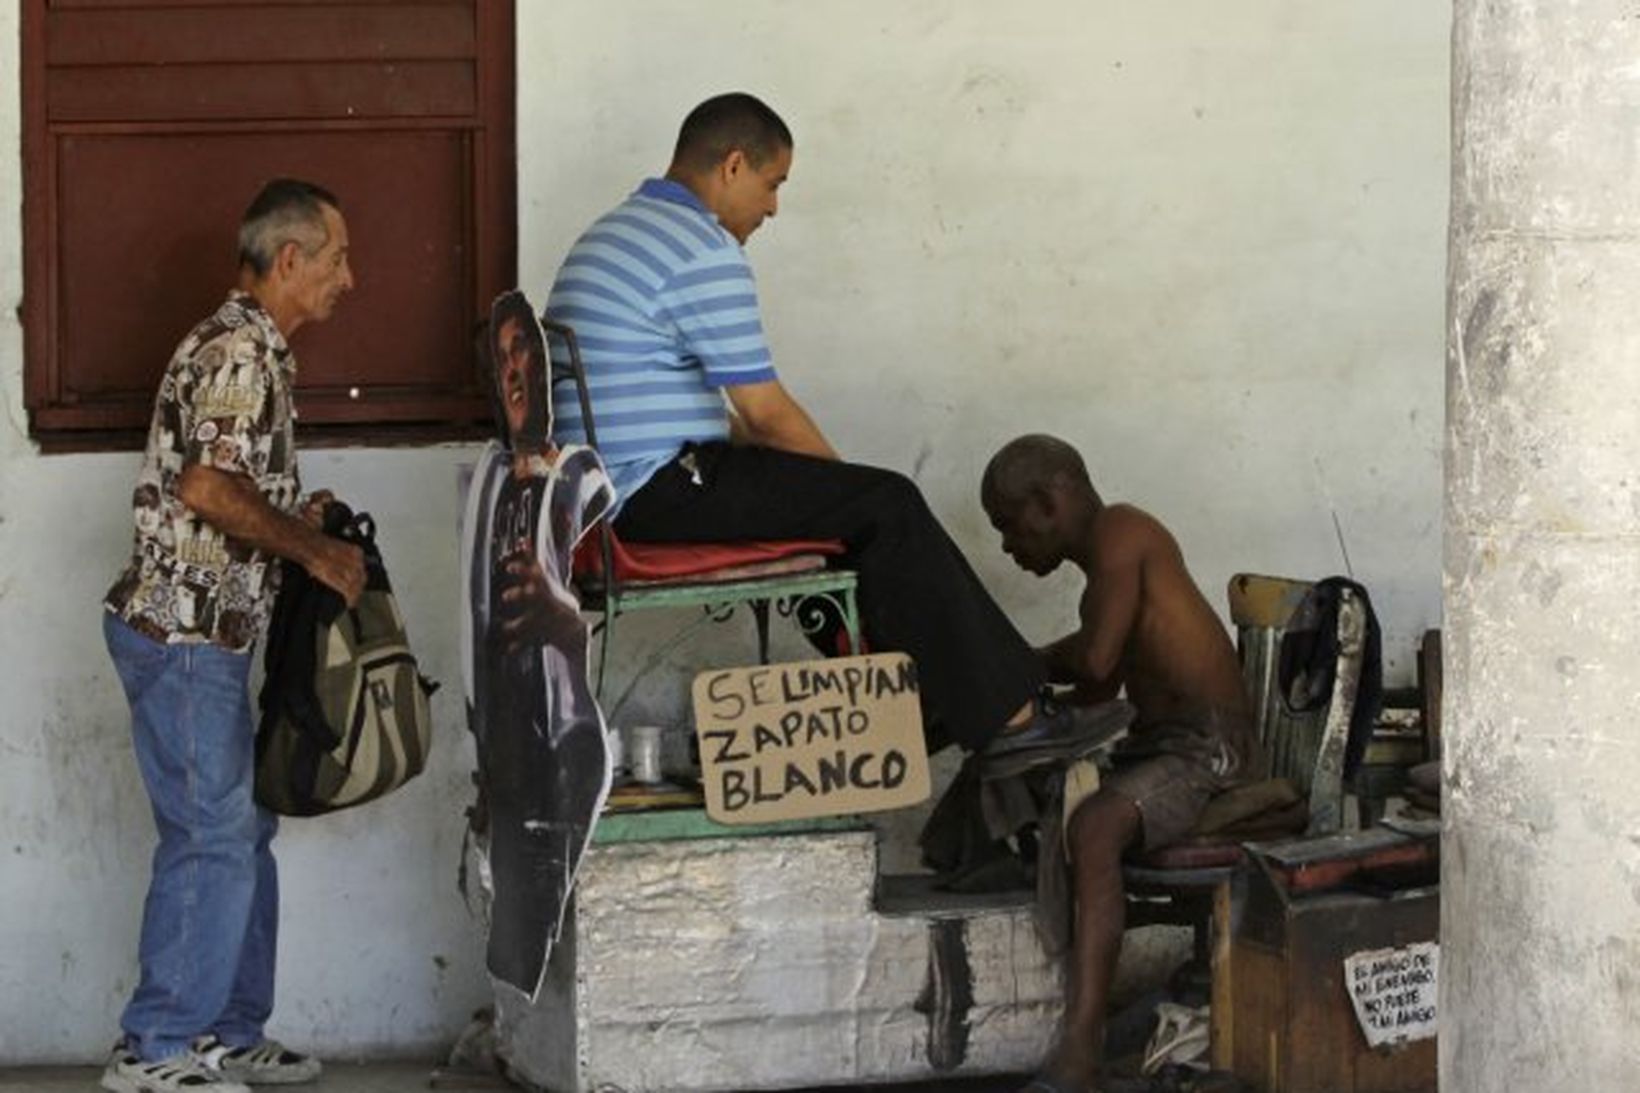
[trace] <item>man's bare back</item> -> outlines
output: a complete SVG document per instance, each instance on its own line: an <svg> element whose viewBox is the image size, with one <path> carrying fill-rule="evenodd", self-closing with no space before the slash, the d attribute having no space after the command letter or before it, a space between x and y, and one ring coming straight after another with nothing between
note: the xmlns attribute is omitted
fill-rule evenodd
<svg viewBox="0 0 1640 1093"><path fill-rule="evenodd" d="M1236 656L1221 623L1187 571L1177 541L1157 519L1132 505L1117 504L1104 507L1094 519L1087 551L1096 562L1080 602L1081 642L1098 646L1102 640L1118 640L1119 630L1105 637L1098 632L1101 625L1119 627L1122 619L1106 607L1108 598L1134 595L1124 585L1136 586L1136 603L1121 646L1116 671L1138 713L1139 728L1161 722L1198 719L1213 715L1242 721L1248 717L1248 704Z"/></svg>

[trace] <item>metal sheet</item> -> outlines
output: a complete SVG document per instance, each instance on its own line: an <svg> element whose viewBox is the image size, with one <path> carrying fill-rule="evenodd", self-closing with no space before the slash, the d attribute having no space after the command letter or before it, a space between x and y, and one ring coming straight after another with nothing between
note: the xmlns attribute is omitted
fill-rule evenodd
<svg viewBox="0 0 1640 1093"><path fill-rule="evenodd" d="M702 1091L841 1084L1030 1070L1047 1050L1062 1005L1058 965L1044 957L1026 906L980 908L957 918L936 912L881 915L873 907L877 854L873 832L850 832L595 846L586 859L573 913L547 979L574 989L544 992L535 1007L512 993L498 994L500 1046L519 1078L566 1093L597 1089ZM574 1055L574 1081L564 1082L568 1054Z"/></svg>

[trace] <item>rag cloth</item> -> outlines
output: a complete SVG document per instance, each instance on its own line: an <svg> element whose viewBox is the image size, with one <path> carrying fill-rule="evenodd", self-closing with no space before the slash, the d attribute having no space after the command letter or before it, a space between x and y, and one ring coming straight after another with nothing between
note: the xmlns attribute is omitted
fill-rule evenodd
<svg viewBox="0 0 1640 1093"><path fill-rule="evenodd" d="M942 874L941 886L960 891L978 891L1021 886L1027 879L1013 847L1035 861L1035 923L1047 953L1057 955L1068 949L1074 908L1069 873L1069 848L1064 835L1075 809L1100 788L1098 758L1106 754L1125 734L1125 717L1113 732L1111 718L1094 716L1080 720L1076 729L1023 753L1015 750L998 755L971 754L934 810L921 837L924 861Z"/></svg>

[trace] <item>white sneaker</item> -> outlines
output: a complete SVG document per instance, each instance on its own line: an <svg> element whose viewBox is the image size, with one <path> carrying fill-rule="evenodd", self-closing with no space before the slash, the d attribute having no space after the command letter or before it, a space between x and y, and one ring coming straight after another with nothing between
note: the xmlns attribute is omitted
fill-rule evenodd
<svg viewBox="0 0 1640 1093"><path fill-rule="evenodd" d="M294 1084L315 1081L323 1068L318 1058L290 1050L275 1040L267 1039L252 1047L231 1048L212 1034L195 1039L191 1049L194 1056L229 1080L249 1085L268 1084ZM217 1089L209 1093L221 1093Z"/></svg>
<svg viewBox="0 0 1640 1093"><path fill-rule="evenodd" d="M213 1068L190 1051L184 1051L162 1060L151 1062L144 1061L122 1043L116 1046L100 1080L101 1088L112 1093L250 1093L248 1086L226 1079L220 1071Z"/></svg>

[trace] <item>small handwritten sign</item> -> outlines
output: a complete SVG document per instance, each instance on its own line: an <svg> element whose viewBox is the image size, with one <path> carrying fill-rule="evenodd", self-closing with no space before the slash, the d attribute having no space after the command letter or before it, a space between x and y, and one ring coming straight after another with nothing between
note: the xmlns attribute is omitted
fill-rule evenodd
<svg viewBox="0 0 1640 1093"><path fill-rule="evenodd" d="M706 671L694 678L693 699L707 814L721 824L753 823L891 809L919 803L930 794L930 779L923 735L916 668L909 656L895 653Z"/></svg>
<svg viewBox="0 0 1640 1093"><path fill-rule="evenodd" d="M1344 958L1346 982L1358 1021L1370 1046L1377 1048L1426 1039L1437 1035L1438 942L1424 942L1397 949L1380 949L1356 953Z"/></svg>

